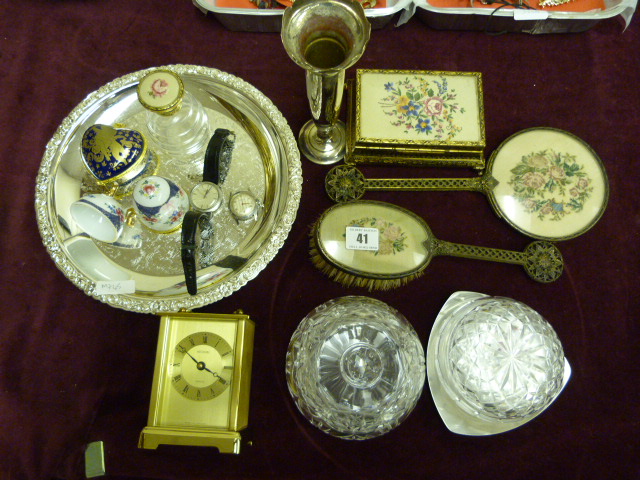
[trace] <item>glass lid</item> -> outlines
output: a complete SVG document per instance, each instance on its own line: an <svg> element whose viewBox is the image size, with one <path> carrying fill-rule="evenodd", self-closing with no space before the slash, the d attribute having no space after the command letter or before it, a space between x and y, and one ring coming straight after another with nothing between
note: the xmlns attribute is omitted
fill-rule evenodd
<svg viewBox="0 0 640 480"><path fill-rule="evenodd" d="M181 257L181 236L179 230L169 234L160 234L142 226L140 248L126 248L92 239L81 230L70 214L70 205L88 193L110 193L100 189L83 163L81 145L83 134L91 125L102 124L141 131L149 140L155 161L153 173L170 179L188 193L202 178L202 158L186 161L155 143L148 131L148 113L137 99L138 83L151 69L135 72L116 79L92 93L74 109L62 123L46 147L37 179L35 204L38 223L43 242L53 260L66 277L87 294L113 306L127 310L154 313L196 308L219 300L239 289L266 267L286 240L297 211L301 195L302 173L296 141L285 119L271 101L255 88L237 77L211 68L189 65L172 65L163 67L180 75L186 91L204 107L211 132L219 128L229 129L236 135L230 171L222 188L225 204L213 217L212 251L197 266L198 293L192 296L187 293ZM228 208L229 198L237 191L248 191L256 197L261 207L259 217L250 221L237 221ZM134 205L130 194L117 197L126 212Z"/></svg>

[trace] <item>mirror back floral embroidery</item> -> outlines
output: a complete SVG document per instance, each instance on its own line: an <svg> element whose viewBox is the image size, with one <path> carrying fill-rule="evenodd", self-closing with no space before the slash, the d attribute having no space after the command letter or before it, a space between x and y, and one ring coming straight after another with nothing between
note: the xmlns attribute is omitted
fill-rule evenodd
<svg viewBox="0 0 640 480"><path fill-rule="evenodd" d="M531 153L522 157L519 163L511 171L512 175L508 184L513 188L514 196L528 213L534 213L541 220L557 221L570 214L580 212L594 190L591 179L584 170L584 166L577 163L575 155L567 153L557 152L552 149L547 149Z"/></svg>
<svg viewBox="0 0 640 480"><path fill-rule="evenodd" d="M405 134L414 131L436 140L449 140L454 138L463 128L456 124L456 115L463 114L465 110L456 103L457 94L454 89L450 89L446 77L440 77L440 80L434 79L429 80L423 76L412 76L399 81L384 83L384 89L388 94L378 102L386 116L390 117L389 121L392 126L403 129Z"/></svg>

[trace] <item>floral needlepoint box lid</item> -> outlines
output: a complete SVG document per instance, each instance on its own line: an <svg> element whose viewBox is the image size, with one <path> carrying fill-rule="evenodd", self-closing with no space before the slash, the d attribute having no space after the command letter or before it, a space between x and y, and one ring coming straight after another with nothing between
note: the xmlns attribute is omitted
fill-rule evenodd
<svg viewBox="0 0 640 480"><path fill-rule="evenodd" d="M404 70L358 70L355 84L351 83L349 91L350 103L348 129L347 163L401 163L423 165L484 167L485 136L483 99L481 74L473 72L408 71Z"/></svg>

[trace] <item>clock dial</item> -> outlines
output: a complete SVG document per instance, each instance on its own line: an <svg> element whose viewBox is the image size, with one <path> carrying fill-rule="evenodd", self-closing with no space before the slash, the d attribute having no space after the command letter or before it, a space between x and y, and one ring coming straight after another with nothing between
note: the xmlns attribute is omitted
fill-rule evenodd
<svg viewBox="0 0 640 480"><path fill-rule="evenodd" d="M194 186L190 193L190 200L194 209L204 212L212 212L218 209L222 202L222 192L219 186L211 182L201 182Z"/></svg>
<svg viewBox="0 0 640 480"><path fill-rule="evenodd" d="M204 401L215 398L227 390L230 386L233 369L233 349L223 338L214 333L203 331L187 335L175 346L171 363L171 382L175 390L181 395L189 400Z"/></svg>

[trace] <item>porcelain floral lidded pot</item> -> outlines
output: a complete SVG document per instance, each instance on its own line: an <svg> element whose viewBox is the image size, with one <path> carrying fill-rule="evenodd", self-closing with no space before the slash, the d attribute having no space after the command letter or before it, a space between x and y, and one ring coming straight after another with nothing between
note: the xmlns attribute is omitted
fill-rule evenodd
<svg viewBox="0 0 640 480"><path fill-rule="evenodd" d="M188 196L184 190L174 182L166 178L158 176L149 176L138 180L134 186L133 193L134 207L142 224L154 231L160 233L171 233L176 231L181 227L184 216L189 208L189 201Z"/></svg>

